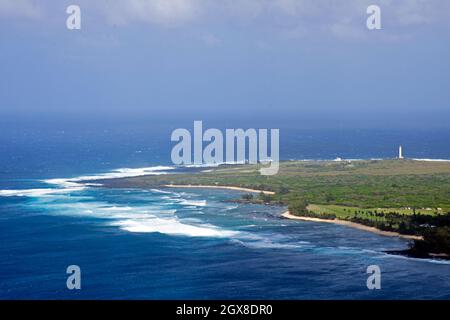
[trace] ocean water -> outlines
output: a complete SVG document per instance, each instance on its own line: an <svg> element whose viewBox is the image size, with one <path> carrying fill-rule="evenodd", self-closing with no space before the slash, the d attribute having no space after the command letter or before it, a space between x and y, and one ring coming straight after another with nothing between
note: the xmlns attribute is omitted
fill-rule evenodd
<svg viewBox="0 0 450 320"><path fill-rule="evenodd" d="M342 226L285 220L281 217L282 207L241 204L225 201L241 196L238 191L191 189L108 189L79 182L101 176L115 177L170 173L174 170L170 162L170 131L123 130L71 131L29 129L1 132L0 141L0 299L322 299L450 299L450 262L415 259L385 254L385 250L407 248L408 240L381 236ZM403 143L407 157L450 159L450 132L385 132L367 131L307 132L288 130L282 138L282 159L376 158L395 157L397 145ZM81 269L81 290L67 290L66 285L66 267L77 264ZM381 290L367 290L368 265L378 265L381 270Z"/></svg>

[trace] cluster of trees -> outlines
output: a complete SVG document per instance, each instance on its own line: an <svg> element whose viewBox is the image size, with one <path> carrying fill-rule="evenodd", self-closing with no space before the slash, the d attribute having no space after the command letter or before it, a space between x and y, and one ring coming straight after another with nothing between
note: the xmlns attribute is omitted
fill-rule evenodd
<svg viewBox="0 0 450 320"><path fill-rule="evenodd" d="M425 229L422 234L424 240L416 240L412 243L411 247L411 251L416 254L427 253L435 253L437 254L442 253L450 255L450 226L445 226L443 227L430 227Z"/></svg>
<svg viewBox="0 0 450 320"><path fill-rule="evenodd" d="M306 215L310 213L307 208L308 204L304 199L298 199L289 203L288 209L291 214L297 215L301 216Z"/></svg>
<svg viewBox="0 0 450 320"><path fill-rule="evenodd" d="M260 192L258 196L256 197L252 194L246 194L242 195L242 199L247 202L257 203L270 204L268 203L277 204L281 204L278 200L278 203L273 195L270 195L263 192Z"/></svg>
<svg viewBox="0 0 450 320"><path fill-rule="evenodd" d="M395 212L389 212L387 213L374 211L364 212L355 211L355 215L350 219L351 221L375 227L381 230L392 231L396 231L405 234L412 234L421 235L423 231L429 228L443 227L450 226L450 214L438 215L424 215L420 214L406 215ZM365 216L384 218L379 220L369 219Z"/></svg>
<svg viewBox="0 0 450 320"><path fill-rule="evenodd" d="M441 253L450 254L450 213L434 215L427 215L414 212L412 215L407 215L396 212L392 212L357 210L348 209L349 214L353 211L353 216L348 218L348 220L354 222L374 227L381 230L398 232L402 234L421 235L423 239L412 242L410 250L417 256L426 256L430 253ZM309 217L325 219L335 219L337 215L328 213L315 213L308 210L308 201L301 197L295 197L293 200L289 201L288 206L289 212L295 215ZM257 197L252 194L246 194L241 197L247 201L253 201L261 203L272 203L277 199L273 196L261 192Z"/></svg>
<svg viewBox="0 0 450 320"><path fill-rule="evenodd" d="M274 200L272 195L267 194L263 192L260 192L258 196L259 199L264 203L269 203L273 201Z"/></svg>
<svg viewBox="0 0 450 320"><path fill-rule="evenodd" d="M308 204L306 200L302 199L296 199L298 200L291 201L289 204L288 209L290 213L295 215L309 217L325 219L334 219L337 217L333 214L317 214L312 212L308 210Z"/></svg>
<svg viewBox="0 0 450 320"><path fill-rule="evenodd" d="M251 193L242 195L242 199L246 200L247 201L252 201L254 198L253 194L249 194Z"/></svg>
<svg viewBox="0 0 450 320"><path fill-rule="evenodd" d="M410 251L416 256L428 256L429 253L444 254L450 255L450 213L438 215L424 215L420 214L404 215L393 212L387 213L377 213L377 216L385 217L383 221L366 219L355 214L351 221L375 227L381 230L398 232L402 234L408 234L421 235L424 240L415 240L411 245Z"/></svg>
<svg viewBox="0 0 450 320"><path fill-rule="evenodd" d="M372 211L368 210L370 211L355 210L354 213L355 216L358 216L359 214L363 215L367 215L373 217L385 217L386 215L386 213L382 212L383 211L379 212L376 210ZM396 212L389 212L389 214L396 214ZM345 212L345 209L344 210Z"/></svg>

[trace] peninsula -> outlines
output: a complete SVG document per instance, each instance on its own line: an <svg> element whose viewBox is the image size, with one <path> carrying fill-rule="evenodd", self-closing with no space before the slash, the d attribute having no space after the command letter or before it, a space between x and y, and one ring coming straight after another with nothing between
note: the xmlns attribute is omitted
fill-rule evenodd
<svg viewBox="0 0 450 320"><path fill-rule="evenodd" d="M242 191L244 195L237 201L264 204L273 204L287 207L288 211L283 214L284 218L322 222L335 223L389 236L399 236L412 240L410 248L405 254L416 256L450 255L450 162L395 159L394 160L288 161L281 162L279 174L271 176L263 176L259 174L260 165L224 165L208 169L200 168L196 171L187 173L182 172L164 175L153 175L119 179L102 180L97 181L107 187L118 188L220 188Z"/></svg>

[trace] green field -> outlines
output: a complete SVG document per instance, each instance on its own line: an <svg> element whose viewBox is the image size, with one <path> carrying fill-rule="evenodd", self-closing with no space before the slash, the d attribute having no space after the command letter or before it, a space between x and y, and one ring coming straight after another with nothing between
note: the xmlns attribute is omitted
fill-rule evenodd
<svg viewBox="0 0 450 320"><path fill-rule="evenodd" d="M423 209L401 208L363 208L348 206L337 205L309 204L307 208L310 211L319 214L333 214L340 219L347 220L355 216L355 213L368 219L379 220L384 220L384 218L375 216L379 213L387 214L392 212L407 216L415 214L428 215L432 215L432 216L445 213L443 211L430 208Z"/></svg>
<svg viewBox="0 0 450 320"><path fill-rule="evenodd" d="M112 187L138 187L143 188L158 187L165 184L195 184L236 186L277 192L275 196L267 197L265 201L276 202L286 205L301 198L310 204L325 205L337 205L364 209L375 208L385 208L406 214L410 211L403 208L415 208L417 212L428 214L450 211L450 162L424 162L404 160L384 160L382 161L357 161L345 162L303 161L281 162L279 174L272 176L260 176L257 165L225 166L187 174L174 174L110 180L106 184ZM428 207L432 210L420 210Z"/></svg>
<svg viewBox="0 0 450 320"><path fill-rule="evenodd" d="M290 212L295 215L331 219L342 219L374 227L383 230L412 235L420 235L424 239L415 241L408 253L418 257L427 257L434 253L443 253L450 258L450 162L433 162L406 160L374 160L370 161L290 161L280 163L279 174L272 176L262 176L259 172L260 165L221 166L216 168L200 169L193 172L119 179L103 180L99 181L106 187L117 188L158 188L169 184L234 186L259 190L274 191L275 195L259 194L244 194L238 201L273 204L288 206Z"/></svg>

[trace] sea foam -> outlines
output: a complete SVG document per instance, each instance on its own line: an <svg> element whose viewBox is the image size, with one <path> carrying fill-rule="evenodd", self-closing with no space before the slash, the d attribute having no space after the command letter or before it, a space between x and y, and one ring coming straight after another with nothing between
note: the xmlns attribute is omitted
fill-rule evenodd
<svg viewBox="0 0 450 320"><path fill-rule="evenodd" d="M72 188L56 189L52 188L32 189L27 189L5 190L0 190L0 196L7 197L17 196L18 197L37 197L49 195L54 194L58 194L74 192L83 190L85 188L83 187L70 187Z"/></svg>
<svg viewBox="0 0 450 320"><path fill-rule="evenodd" d="M79 176L74 178L60 178L43 180L44 183L56 186L59 188L23 189L10 189L0 190L0 196L9 197L13 196L28 197L36 197L53 194L67 193L79 191L91 186L100 186L100 184L94 183L90 183L87 181L92 181L104 179L122 178L133 177L148 175L158 175L167 174L167 171L175 169L174 167L166 166L152 166L154 167L132 168L122 168L111 171L111 172L94 175Z"/></svg>
<svg viewBox="0 0 450 320"><path fill-rule="evenodd" d="M205 224L197 225L193 225L185 224L175 219L150 218L152 219L132 220L134 219L119 220L110 224L113 225L118 226L122 229L130 232L141 233L152 233L156 232L171 235L178 235L194 237L233 237L239 234L239 232L222 229L215 226Z"/></svg>

